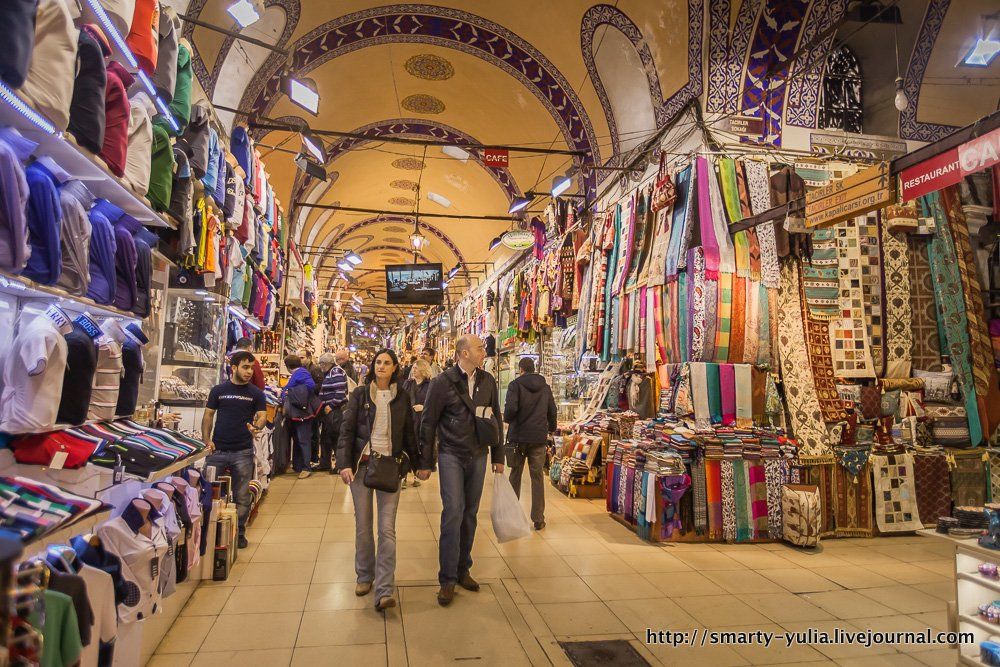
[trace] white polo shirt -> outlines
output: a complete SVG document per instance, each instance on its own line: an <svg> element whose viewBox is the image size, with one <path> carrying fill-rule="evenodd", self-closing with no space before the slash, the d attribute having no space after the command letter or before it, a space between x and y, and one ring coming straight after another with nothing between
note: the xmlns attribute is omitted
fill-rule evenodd
<svg viewBox="0 0 1000 667"><path fill-rule="evenodd" d="M0 362L3 366L0 400L0 431L13 434L43 432L52 429L56 422L67 358L67 346L63 335L52 320L44 314L38 314L26 324L22 322L19 333L12 342L9 349L0 353Z"/></svg>

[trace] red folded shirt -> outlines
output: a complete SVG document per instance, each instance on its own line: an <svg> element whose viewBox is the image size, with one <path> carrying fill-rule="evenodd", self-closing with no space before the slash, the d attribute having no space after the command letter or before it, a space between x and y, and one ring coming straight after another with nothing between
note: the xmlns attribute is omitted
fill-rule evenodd
<svg viewBox="0 0 1000 667"><path fill-rule="evenodd" d="M57 431L49 433L30 435L16 438L10 444L17 463L48 466L52 465L53 458L61 452L65 452L67 457L61 468L73 469L83 467L97 447L96 443L90 442L77 437L66 431Z"/></svg>

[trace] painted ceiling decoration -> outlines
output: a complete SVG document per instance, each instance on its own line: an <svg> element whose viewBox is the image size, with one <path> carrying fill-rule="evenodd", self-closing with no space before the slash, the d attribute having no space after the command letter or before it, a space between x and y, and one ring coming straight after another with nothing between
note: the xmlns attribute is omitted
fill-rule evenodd
<svg viewBox="0 0 1000 667"><path fill-rule="evenodd" d="M445 58L432 54L421 54L407 59L404 65L407 72L411 75L418 78L431 81L443 81L449 79L454 76L455 72L453 65Z"/></svg>
<svg viewBox="0 0 1000 667"><path fill-rule="evenodd" d="M910 101L909 107L900 114L900 137L907 139L930 142L938 140L954 130L955 126L917 121L918 104L923 81L935 44L944 22L945 16L951 4L951 0L930 0L917 40L911 55L904 80L904 91Z"/></svg>
<svg viewBox="0 0 1000 667"><path fill-rule="evenodd" d="M388 223L406 223L408 227L399 227L392 225L383 227L383 232L398 233L412 231L413 216L382 215L359 221L345 228L334 237L331 244L335 245L344 241L360 230L373 225ZM461 251L441 229L423 220L419 223L421 231L426 231L442 242L451 252L459 263L465 263L466 259ZM384 239L387 243L390 239ZM407 248L407 252L413 251Z"/></svg>
<svg viewBox="0 0 1000 667"><path fill-rule="evenodd" d="M445 105L443 101L431 95L423 94L415 94L405 97L400 103L403 109L414 113L431 114L442 114L445 110Z"/></svg>

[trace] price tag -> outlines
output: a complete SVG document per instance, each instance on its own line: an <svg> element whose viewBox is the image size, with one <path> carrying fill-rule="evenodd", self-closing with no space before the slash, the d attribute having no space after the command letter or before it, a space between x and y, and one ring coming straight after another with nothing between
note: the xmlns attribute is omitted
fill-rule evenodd
<svg viewBox="0 0 1000 667"><path fill-rule="evenodd" d="M68 453L64 451L57 451L54 455L49 465L50 468L54 470L60 470L64 468L66 460L68 459Z"/></svg>
<svg viewBox="0 0 1000 667"><path fill-rule="evenodd" d="M124 481L125 469L124 465L118 464L113 469L113 484L120 484Z"/></svg>

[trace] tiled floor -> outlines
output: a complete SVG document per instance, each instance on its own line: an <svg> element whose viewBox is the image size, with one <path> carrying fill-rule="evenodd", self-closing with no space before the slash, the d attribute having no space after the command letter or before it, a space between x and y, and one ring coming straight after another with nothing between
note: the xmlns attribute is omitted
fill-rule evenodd
<svg viewBox="0 0 1000 667"><path fill-rule="evenodd" d="M203 582L148 664L158 667L197 665L253 667L324 665L439 665L463 660L480 665L569 665L558 641L626 638L652 665L732 665L794 663L861 665L955 665L954 650L922 646L803 645L791 647L750 645L676 647L645 644L646 631L703 628L734 631L879 630L946 629L946 600L953 598L949 545L927 537L825 540L819 550L810 553L784 544L651 546L608 517L602 500L569 500L547 485L547 528L529 538L503 545L497 543L490 527L490 480L483 501L472 572L484 585L480 593L461 591L450 608L440 608L435 600L440 501L435 480L403 491L397 521L399 606L384 616L374 611L372 595L357 599L353 592L353 517L350 496L338 477L315 475L303 482L287 476L275 480L248 535L251 542L227 582Z"/></svg>

